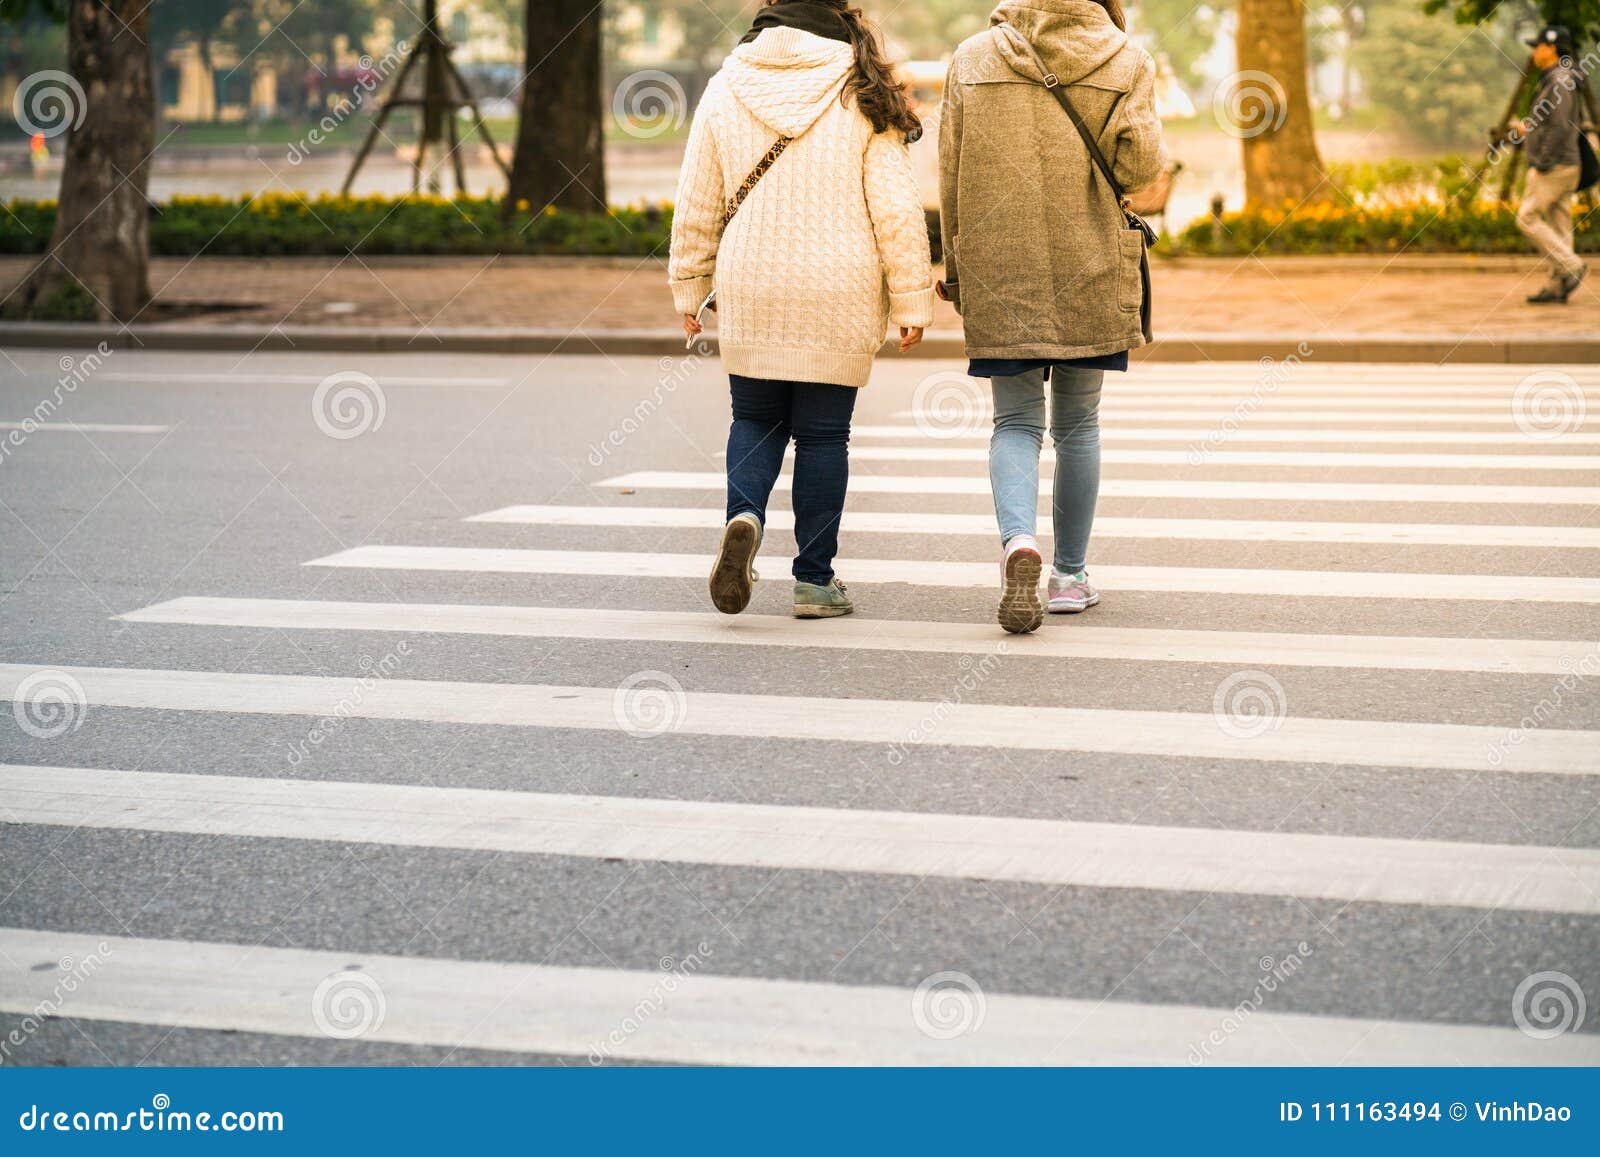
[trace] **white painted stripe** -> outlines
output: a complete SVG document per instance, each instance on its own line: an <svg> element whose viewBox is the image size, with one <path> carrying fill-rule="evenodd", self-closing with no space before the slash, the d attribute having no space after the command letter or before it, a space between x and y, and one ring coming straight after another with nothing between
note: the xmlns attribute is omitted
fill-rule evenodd
<svg viewBox="0 0 1600 1157"><path fill-rule="evenodd" d="M1190 375L1160 379L1148 377L1126 380L1106 378L1102 397L1111 398L1152 396L1208 399L1229 404L1242 400L1266 402L1276 398L1315 398L1338 404L1353 400L1363 404L1372 399L1398 399L1414 404L1438 403L1453 404L1461 399L1498 401L1509 407L1515 398L1517 382L1494 380L1420 386L1389 381L1364 381L1326 380L1318 382L1291 382L1272 387L1250 377L1228 376L1206 378ZM990 390L986 379L971 379L975 396L987 403ZM1593 395L1600 383L1578 384L1578 392ZM1587 401L1600 400L1590 396Z"/></svg>
<svg viewBox="0 0 1600 1157"><path fill-rule="evenodd" d="M383 998L383 1011L362 1034L364 1041L634 1060L729 1065L1180 1065L1230 1017L1239 1023L1208 1063L1234 1065L1592 1065L1600 1063L1600 1035L1578 1032L1538 1040L1514 1028L1393 1021L1262 1011L1240 1018L1230 1009L986 993L982 1025L946 1041L918 1029L909 988L793 981L711 974L716 956L694 953L699 967L633 971L124 937L0 928L0 1011L25 1015L47 1005L66 1018L326 1039L313 1017L314 995L328 978L356 966ZM57 961L97 961L93 980L63 994ZM658 999L666 977L671 977L671 998ZM637 1015L648 1000L652 1015Z"/></svg>
<svg viewBox="0 0 1600 1157"><path fill-rule="evenodd" d="M1331 502L1424 502L1484 505L1521 504L1600 505L1600 487L1362 482L1299 482L1110 478L1101 480L1100 497L1172 498L1250 501ZM850 480L851 493L990 495L990 484L987 476L880 475L855 473ZM720 472L640 471L600 480L592 486L621 489L726 490L726 475ZM778 478L777 489L789 489L793 478L786 473Z"/></svg>
<svg viewBox="0 0 1600 1157"><path fill-rule="evenodd" d="M1540 446L1555 450L1571 446L1600 446L1600 433L1568 433L1542 443L1513 428L1504 431L1366 430L1358 432L1300 427L1258 428L1242 427L1219 434L1219 446L1251 443L1456 445L1504 445L1524 449ZM987 444L991 436L987 426L969 422L945 430L930 422L926 431L913 423L852 425L852 444L875 440L895 442L946 444L967 442ZM1123 427L1102 424L1101 437L1104 443L1152 441L1206 444L1208 431L1165 427Z"/></svg>
<svg viewBox="0 0 1600 1157"><path fill-rule="evenodd" d="M1600 604L1600 578L1553 576L1452 574L1096 565L1092 572L1095 585L1108 591L1191 592L1237 595L1386 599L1519 601ZM713 555L545 550L510 548L432 547L372 545L354 548L302 564L329 567L595 576L703 579L710 573ZM999 570L994 563L900 559L838 560L835 568L851 583L905 583L930 587L997 587ZM780 565L770 552L767 565Z"/></svg>
<svg viewBox="0 0 1600 1157"><path fill-rule="evenodd" d="M311 374L306 375L235 370L231 371L148 373L121 372L100 374L100 380L129 383L218 384L317 385L326 379L327 375ZM459 377L447 374L414 376L379 374L374 376L381 386L498 387L508 385L508 380L502 377Z"/></svg>
<svg viewBox="0 0 1600 1157"><path fill-rule="evenodd" d="M323 841L825 872L888 874L1082 887L1287 896L1302 898L1600 915L1600 850L1062 821L988 816L818 808L208 775L0 765L0 812L9 822L123 830Z"/></svg>
<svg viewBox="0 0 1600 1157"><path fill-rule="evenodd" d="M1460 412L1459 408L1445 405L1408 411L1377 411L1333 409L1287 413L1267 413L1264 406L1242 414L1238 409L1218 408L1182 409L1167 407L1134 406L1127 408L1103 404L1101 411L1103 425L1108 418L1120 421L1164 422L1209 428L1226 423L1247 429L1251 423L1280 425L1286 421L1349 424L1357 426L1392 425L1489 425L1501 427L1508 433L1518 430L1509 408L1499 413ZM961 414L968 426L974 422L987 423L987 410ZM912 410L899 410L890 416L901 419L913 419L918 416ZM1591 419L1572 427L1596 429L1596 422ZM947 417L942 424L951 424Z"/></svg>
<svg viewBox="0 0 1600 1157"><path fill-rule="evenodd" d="M1171 539L1216 541L1301 542L1600 549L1600 527L1446 524L1179 519L1097 516L1094 525L1094 539ZM717 508L515 505L469 517L469 522L558 526L721 529L725 514ZM886 512L846 510L841 527L845 533L887 533L997 537L996 523L991 514L940 512ZM793 512L775 509L768 511L768 531L793 530Z"/></svg>
<svg viewBox="0 0 1600 1157"><path fill-rule="evenodd" d="M1196 713L690 692L669 695L667 730L692 735L804 739L892 745L891 750L929 745L1365 766L1582 775L1600 774L1600 732L1548 729L1512 732L1503 727L1281 716L1262 734L1228 734L1211 712ZM618 731L627 723L627 699L618 688L409 680L368 675L356 678L63 666L48 669L82 687L84 705L135 709L345 717L447 723ZM38 665L0 664L0 699L15 699ZM35 696L58 691L61 680L34 681L28 689Z"/></svg>
<svg viewBox="0 0 1600 1157"><path fill-rule="evenodd" d="M1158 393L1124 394L1113 389L1102 392L1100 404L1102 410L1120 409L1126 406L1180 410L1196 409L1232 413L1236 407L1249 409L1256 414L1277 410L1322 409L1340 405L1340 399L1321 397L1257 395L1246 389L1230 396L1214 397L1201 395L1191 391ZM1362 397L1340 407L1353 412L1380 411L1419 411L1437 416L1442 410L1449 413L1466 412L1497 413L1509 422L1515 418L1511 396L1493 399L1462 399L1441 394L1409 397ZM975 411L987 412L991 409L984 401L970 406ZM931 412L912 409L911 414Z"/></svg>
<svg viewBox="0 0 1600 1157"><path fill-rule="evenodd" d="M381 631L627 641L1001 655L1224 664L1235 666L1297 666L1405 670L1439 670L1525 674L1569 674L1588 663L1600 672L1600 642L1482 638L1411 637L1096 627L1074 623L1070 629L1048 630L1022 641L1001 638L991 623L885 620L851 617L818 632L790 617L530 606L417 604L184 597L118 616L128 622L278 629Z"/></svg>
<svg viewBox="0 0 1600 1157"><path fill-rule="evenodd" d="M25 421L0 421L0 430L32 432L72 432L118 434L161 434L169 432L172 427L163 425L63 422L41 422L29 420Z"/></svg>
<svg viewBox="0 0 1600 1157"><path fill-rule="evenodd" d="M1111 464L1169 465L1225 465L1315 467L1358 467L1364 469L1440 469L1567 470L1600 472L1600 456L1563 454L1501 454L1323 451L1288 450L1280 451L1242 451L1201 445L1195 449L1102 449L1102 461ZM924 445L903 447L855 446L849 451L852 461L954 462L988 462L987 448ZM1054 452L1045 448L1041 461L1054 461Z"/></svg>

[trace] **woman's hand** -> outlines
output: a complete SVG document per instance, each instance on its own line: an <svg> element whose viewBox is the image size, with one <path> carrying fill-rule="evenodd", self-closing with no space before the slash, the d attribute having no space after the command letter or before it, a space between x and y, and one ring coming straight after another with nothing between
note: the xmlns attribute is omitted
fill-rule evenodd
<svg viewBox="0 0 1600 1157"><path fill-rule="evenodd" d="M921 343L924 331L922 327L914 327L900 326L900 333L899 352L906 353Z"/></svg>
<svg viewBox="0 0 1600 1157"><path fill-rule="evenodd" d="M686 339L691 340L703 331L703 327L694 314L683 314L683 326L686 337Z"/></svg>

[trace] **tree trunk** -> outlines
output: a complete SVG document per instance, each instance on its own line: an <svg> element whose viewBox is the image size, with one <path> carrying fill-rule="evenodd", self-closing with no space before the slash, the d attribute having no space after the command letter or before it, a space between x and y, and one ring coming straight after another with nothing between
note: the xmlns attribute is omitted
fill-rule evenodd
<svg viewBox="0 0 1600 1157"><path fill-rule="evenodd" d="M84 94L82 122L71 131L66 148L54 230L46 255L9 302L7 312L35 318L129 320L150 302L148 259L148 162L155 138L148 0L71 0L68 12L68 67Z"/></svg>
<svg viewBox="0 0 1600 1157"><path fill-rule="evenodd" d="M1332 195L1316 146L1310 103L1304 9L1300 0L1238 0L1237 75L1226 82L1226 128L1242 140L1247 206L1252 208L1324 200Z"/></svg>
<svg viewBox="0 0 1600 1157"><path fill-rule="evenodd" d="M604 212L607 206L604 161L603 107L601 75L601 6L589 0L529 0L526 16L526 77L522 83L518 129L507 201L511 205L524 200L537 209L546 205L591 212Z"/></svg>

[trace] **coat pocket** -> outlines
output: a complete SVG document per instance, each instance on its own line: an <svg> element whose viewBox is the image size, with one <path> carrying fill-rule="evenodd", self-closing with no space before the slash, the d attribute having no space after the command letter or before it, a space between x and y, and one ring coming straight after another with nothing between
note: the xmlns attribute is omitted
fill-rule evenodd
<svg viewBox="0 0 1600 1157"><path fill-rule="evenodd" d="M1118 303L1120 311L1134 313L1141 311L1143 299L1143 287L1142 264L1145 248L1145 238L1139 230L1123 229L1118 233L1119 257L1118 288Z"/></svg>

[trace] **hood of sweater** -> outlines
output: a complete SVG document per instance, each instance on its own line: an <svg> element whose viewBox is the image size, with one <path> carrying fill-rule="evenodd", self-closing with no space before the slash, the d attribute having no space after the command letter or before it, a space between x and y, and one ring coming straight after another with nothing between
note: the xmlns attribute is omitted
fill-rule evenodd
<svg viewBox="0 0 1600 1157"><path fill-rule="evenodd" d="M1008 24L1032 43L1043 63L1065 83L1076 83L1098 70L1127 44L1128 36L1113 24L1105 8L1091 0L1003 0L990 15L990 26ZM995 45L1008 64L1026 76L1037 76L1037 67L1004 35L994 36Z"/></svg>
<svg viewBox="0 0 1600 1157"><path fill-rule="evenodd" d="M855 62L851 45L790 27L765 28L754 40L736 47L724 64L721 73L731 95L753 115L779 135L794 137L812 125L838 97Z"/></svg>

